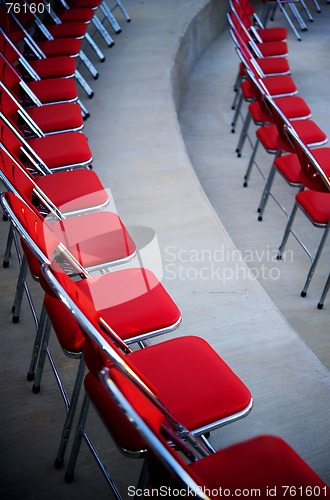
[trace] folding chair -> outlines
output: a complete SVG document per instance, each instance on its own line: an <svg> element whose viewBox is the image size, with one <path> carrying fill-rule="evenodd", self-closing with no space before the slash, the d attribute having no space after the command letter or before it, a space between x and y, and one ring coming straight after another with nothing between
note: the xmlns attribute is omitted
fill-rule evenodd
<svg viewBox="0 0 330 500"><path fill-rule="evenodd" d="M67 56L59 56L50 58L42 57L39 53L39 58L35 59L28 59L20 52L7 34L0 27L0 32L5 38L7 45L10 45L11 57L14 53L15 55L14 59L9 59L8 54L8 48L4 55L12 62L17 61L23 69L19 70L23 73L24 80L34 79L35 80L54 79L54 78L63 80L76 78L74 79L80 84L87 94L89 98L92 98L94 94L92 89L77 69L74 58ZM65 90L67 93L67 88ZM73 92L71 87L71 92Z"/></svg>
<svg viewBox="0 0 330 500"><path fill-rule="evenodd" d="M177 417L168 411L160 396L146 380L122 365L117 364L119 370L104 368L99 374L105 389L123 415L145 441L147 446L147 454L148 478L147 483L131 489L139 494L141 491L158 493L176 491L183 496L192 496L204 499L215 499L223 494L229 496L236 492L254 492L262 498L270 494L285 498L286 488L305 493L321 492L325 496L330 493L330 489L289 445L279 437L268 435L257 436L210 454L194 437Z"/></svg>
<svg viewBox="0 0 330 500"><path fill-rule="evenodd" d="M34 70L27 59L22 55L0 27L0 49L6 60L7 65L4 71L6 71L9 66L12 71L11 79L14 74L24 92L28 97L27 102L29 105L34 104L46 104L64 102L78 102L81 108L83 118L87 119L90 115L86 107L78 98L78 94L74 79L69 78L51 78L52 70L47 67L39 67L39 74Z"/></svg>
<svg viewBox="0 0 330 500"><path fill-rule="evenodd" d="M290 140L294 146L301 165L301 181L303 188L295 197L295 203L289 218L279 250L277 258L281 259L290 233L292 233L300 245L310 258L311 264L301 295L303 297L307 296L307 291L314 274L328 235L330 224L330 169L329 154L330 148L320 148L319 152L324 149L323 155L318 158L323 159L322 164L318 162L313 153L295 130L291 127L286 125L285 130ZM312 254L302 240L292 228L293 224L298 208L302 211L315 227L323 229L323 234L315 255ZM327 283L325 289L327 292Z"/></svg>
<svg viewBox="0 0 330 500"><path fill-rule="evenodd" d="M100 4L100 0L88 2L84 5L76 2L71 4L65 0L60 0L59 7L54 10L59 19L63 22L84 22L88 23L92 22L95 27L102 37L108 46L111 47L114 45L114 41L98 17L96 12Z"/></svg>
<svg viewBox="0 0 330 500"><path fill-rule="evenodd" d="M2 112L9 118L17 116L21 119L17 124L24 136L37 136L41 137L46 135L67 132L77 132L83 129L83 120L80 107L75 103L65 103L53 104L46 106L38 106L25 109L18 100L2 81L0 81L0 101Z"/></svg>
<svg viewBox="0 0 330 500"><path fill-rule="evenodd" d="M264 25L266 25L269 18L272 20L274 19L275 12L278 8L281 12L285 18L292 30L298 40L301 41L301 37L298 31L295 26L294 22L287 11L286 6L290 9L301 30L306 32L307 26L298 9L296 4L300 4L304 9L310 21L314 21L308 9L304 0L263 0L265 11L263 18Z"/></svg>
<svg viewBox="0 0 330 500"><path fill-rule="evenodd" d="M257 43L267 42L282 41L286 41L287 35L287 30L282 27L265 27L251 4L249 0L232 0L232 4L247 30L252 34Z"/></svg>
<svg viewBox="0 0 330 500"><path fill-rule="evenodd" d="M277 144L276 158L281 156L282 152L294 153L296 149L292 148L292 144L288 139L285 129L285 127L293 128L304 143L313 148L320 146L326 143L328 139L322 130L318 127L316 123L310 119L290 121L284 114L270 96L265 93L263 98L273 117L274 123L275 124L259 128L257 134L262 144L268 143L266 150L273 147L271 144ZM273 162L271 169L267 177L265 187L258 208L259 215L257 220L262 221L267 202L270 195L276 201L275 197L271 194L271 189L276 171L276 167ZM283 209L282 205L278 205ZM272 134L275 134L272 139ZM285 156L282 161L285 161ZM289 162L289 169L291 165Z"/></svg>
<svg viewBox="0 0 330 500"><path fill-rule="evenodd" d="M15 114L14 116L9 118L0 111L0 140L10 151L14 148L21 149L21 154L25 156L24 163L34 169L38 169L38 164L46 168L59 171L80 168L85 168L91 165L93 158L86 137L81 132L70 132L60 133L44 136L30 137L25 138L22 133L13 122L19 115ZM12 134L6 134L6 129L10 129ZM10 140L10 144L6 141Z"/></svg>
<svg viewBox="0 0 330 500"><path fill-rule="evenodd" d="M2 205L24 242L24 249L31 272L38 276L41 262L49 263L54 258L68 265L74 274L83 278L75 284L69 277L67 282L77 295L92 294L93 305L101 308L105 326L107 321L111 321L128 344L138 342L142 344L152 337L170 332L179 326L181 319L180 311L153 273L146 269L125 269L115 272L93 277L78 261L79 255L74 256L60 241L52 231L54 225L41 220L29 206L11 193L2 196ZM39 392L42 374L46 356L48 356L64 400L66 404L68 416L64 428L56 465L61 466L74 415L75 406L70 405L48 346L50 330L50 320L58 337L62 349L72 357L81 357L84 336L67 311L57 299L46 294L44 300L28 375L29 381L34 379L33 392ZM81 380L77 378L71 400L76 404ZM78 371L81 377L83 373L83 360L81 360ZM93 241L97 247L97 238ZM45 313L49 314L46 320ZM101 305L106 304L106 309Z"/></svg>
<svg viewBox="0 0 330 500"><path fill-rule="evenodd" d="M243 147L246 139L248 139L253 150L253 145L248 133L251 120L258 126L266 125L273 122L272 116L263 103L262 98L263 90L259 89L258 79L258 75L262 74L259 68L256 60L247 58L241 50L237 48L236 51L245 69L246 80L241 84L242 92L242 98L248 97L247 101L249 101L247 114L243 120L243 125L236 148L237 157L241 156ZM262 80L267 89L268 93L273 96L274 100L283 112L290 120L311 118L311 111L306 102L294 93L294 87L290 81L284 81L274 75L276 78L263 77ZM281 92L290 92L287 94L281 94Z"/></svg>
<svg viewBox="0 0 330 500"><path fill-rule="evenodd" d="M149 379L172 411L177 412L195 435L203 436L208 432L248 415L252 407L252 398L247 388L210 346L202 338L187 336L162 342L137 351L130 351L123 342L113 322L108 325L104 319L102 310L95 316L95 308L87 296L80 296L67 286L67 276L43 265L42 272L47 282L77 321L85 335L84 356L93 379L97 379L97 372L106 361L111 343L125 364L132 363L137 370ZM72 480L82 438L87 436L84 429L88 406L85 399L66 475L67 482ZM190 369L197 359L199 369L193 382L191 377L196 373ZM109 415L112 422L116 422L116 412L111 419L112 407ZM205 445L212 449L211 445L204 439ZM112 365L111 355L107 362ZM97 400L97 391L93 392ZM218 379L221 383L215 384ZM125 431L121 434L125 437Z"/></svg>
<svg viewBox="0 0 330 500"><path fill-rule="evenodd" d="M36 14L32 14L31 3L24 0L24 2L28 7L29 14L33 16L34 22L37 28L36 36L41 35L48 39L55 38L72 38L85 39L99 58L101 62L105 62L105 56L104 54L87 31L90 22L79 21L67 22L62 22L56 14L48 2L41 0L32 3L37 6L37 10L43 10L47 17L44 16L43 21ZM90 63L85 53L79 55L88 69ZM92 69L92 64L89 68ZM96 70L94 69L94 75Z"/></svg>

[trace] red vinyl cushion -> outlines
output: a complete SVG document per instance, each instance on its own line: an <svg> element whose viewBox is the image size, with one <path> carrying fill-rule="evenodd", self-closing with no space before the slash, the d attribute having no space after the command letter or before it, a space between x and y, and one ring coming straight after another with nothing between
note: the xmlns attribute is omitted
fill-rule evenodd
<svg viewBox="0 0 330 500"><path fill-rule="evenodd" d="M63 172L58 172L53 175L40 176L35 179L36 183L63 213L73 211L85 209L100 206L106 204L108 200L108 195L95 172L87 169L80 169L78 170L71 170Z"/></svg>
<svg viewBox="0 0 330 500"><path fill-rule="evenodd" d="M134 253L136 248L134 243L118 215L114 213L105 211L101 212L90 212L84 215L74 217L70 217L65 220L50 223L51 229L57 236L67 247L81 264L85 267L104 265L130 256Z"/></svg>
<svg viewBox="0 0 330 500"><path fill-rule="evenodd" d="M54 168L67 166L68 167L91 162L92 158L92 154L85 136L81 133L77 132L69 132L61 134L51 135L45 137L28 139L28 143L35 151L38 156L46 163L49 168Z"/></svg>
<svg viewBox="0 0 330 500"><path fill-rule="evenodd" d="M268 27L264 29L261 28L257 29L257 33L258 33L263 42L278 41L283 41L286 39L287 35L287 31L285 28L279 27Z"/></svg>
<svg viewBox="0 0 330 500"><path fill-rule="evenodd" d="M290 94L297 93L297 88L295 83L291 77L286 75L279 76L271 76L263 78L262 81L266 87L268 91L271 96L277 96Z"/></svg>
<svg viewBox="0 0 330 500"><path fill-rule="evenodd" d="M330 193L321 192L309 190L306 190L301 192L296 195L296 201L300 206L306 213L314 223L318 224L322 224L327 225L330 219Z"/></svg>
<svg viewBox="0 0 330 500"><path fill-rule="evenodd" d="M301 498L308 498L307 487L313 491L313 486L325 487L325 484L299 456L291 447L279 437L262 435L251 439L247 441L236 444L191 464L188 468L200 486L204 486L212 491L217 491L217 495L213 494L211 498L219 498L219 488L231 490L233 496L235 491L251 491L260 489L260 498L267 498L276 487L276 498L286 498L288 491L302 492ZM322 489L322 496L326 497L326 492L330 495L330 491L328 487L324 493ZM284 487L292 488L291 490Z"/></svg>
<svg viewBox="0 0 330 500"><path fill-rule="evenodd" d="M275 102L287 118L291 120L298 119L308 118L311 113L310 109L304 100L298 96L285 96L283 97L274 99ZM273 121L271 114L267 114L262 110L258 101L255 101L249 104L249 111L255 123L259 124L266 123L272 123Z"/></svg>
<svg viewBox="0 0 330 500"><path fill-rule="evenodd" d="M33 69L34 69L41 79L56 78L65 78L74 76L76 62L74 58L66 56L59 56L50 58L38 60L30 60L29 62Z"/></svg>
<svg viewBox="0 0 330 500"><path fill-rule="evenodd" d="M47 29L51 34L55 38L60 38L75 37L80 38L84 37L88 27L87 23L81 22L63 22L65 23L47 25Z"/></svg>
<svg viewBox="0 0 330 500"><path fill-rule="evenodd" d="M47 57L64 56L77 56L80 50L82 41L83 40L71 37L69 38L62 38L50 40L38 41L38 46Z"/></svg>
<svg viewBox="0 0 330 500"><path fill-rule="evenodd" d="M129 355L130 359L135 365L157 389L159 398L185 426L192 430L218 421L243 410L247 407L251 399L250 391L206 341L201 338L193 336L187 336L169 340L135 352Z"/></svg>
<svg viewBox="0 0 330 500"><path fill-rule="evenodd" d="M27 85L43 104L66 101L72 101L77 100L78 96L77 88L73 79L61 78L60 82L57 77L56 78L43 79L45 80L33 81L27 82Z"/></svg>
<svg viewBox="0 0 330 500"><path fill-rule="evenodd" d="M70 295L74 294L74 299L81 308L88 306L89 319L96 322L100 315L122 339L127 340L140 334L153 331L172 326L180 319L180 311L167 292L150 271L138 269L127 269L129 270L115 272L79 281L75 283L73 291L67 290ZM48 295L45 303L46 309L60 343L63 348L69 351L80 352L84 341L83 335L77 324L73 326L72 317L65 307L57 298ZM142 294L140 282L143 271L147 273L149 280L154 280L154 286ZM103 360L101 364L90 356L91 361L88 365L89 369L98 370L102 368Z"/></svg>
<svg viewBox="0 0 330 500"><path fill-rule="evenodd" d="M29 115L45 134L60 131L64 131L72 129L79 129L83 127L83 121L81 113L81 109L79 105L74 103L58 103L47 106L42 106L26 109Z"/></svg>
<svg viewBox="0 0 330 500"><path fill-rule="evenodd" d="M278 134L276 125L272 124L261 127L256 131L256 134L267 151L274 152L278 149L292 153L295 152L292 146L286 141L281 140ZM309 145L321 143L326 140L326 136L320 128L312 120L309 119L305 120L295 120L290 123L304 142Z"/></svg>
<svg viewBox="0 0 330 500"><path fill-rule="evenodd" d="M269 42L260 43L259 42L258 47L263 56L264 57L279 56L283 56L287 55L288 51L288 47L286 42L282 41L267 41Z"/></svg>
<svg viewBox="0 0 330 500"><path fill-rule="evenodd" d="M289 73L290 71L290 67L287 59L283 57L275 57L271 58L257 58L256 60L261 69L265 75L270 74L285 73Z"/></svg>
<svg viewBox="0 0 330 500"><path fill-rule="evenodd" d="M274 160L274 164L277 169L287 181L289 183L299 185L301 182L301 170L300 163L296 154L292 154L282 155Z"/></svg>
<svg viewBox="0 0 330 500"><path fill-rule="evenodd" d="M187 427L191 430L196 430L202 426L214 423L223 418L246 408L252 396L246 387L217 354L205 340L194 336L189 336L169 340L132 353L127 356L131 365L141 373L157 391L157 395L161 402ZM110 430L116 428L117 438L121 440L126 439L126 448L133 449L137 442L138 436L134 433L126 434L127 425L111 400L102 398L102 391L100 382L90 376L86 386L89 395L100 411L106 424ZM143 448L143 443L139 442L139 446Z"/></svg>
<svg viewBox="0 0 330 500"><path fill-rule="evenodd" d="M173 326L180 320L180 311L161 283L149 269L131 268L96 277L78 282L79 289L85 293L93 302L95 308L101 316L122 339L129 339L140 334L159 330Z"/></svg>

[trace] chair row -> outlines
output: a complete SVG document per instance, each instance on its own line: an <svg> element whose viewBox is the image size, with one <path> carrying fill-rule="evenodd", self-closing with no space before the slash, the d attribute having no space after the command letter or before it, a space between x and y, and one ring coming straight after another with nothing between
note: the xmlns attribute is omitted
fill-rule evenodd
<svg viewBox="0 0 330 500"><path fill-rule="evenodd" d="M239 117L242 117L243 124L235 152L240 158L246 140L251 144L252 151L244 178L244 187L248 186L251 174L254 168L262 175L265 185L258 208L258 221L263 220L268 199L272 198L285 214L287 218L287 224L277 258L281 259L290 233L294 236L310 258L311 263L301 295L305 297L326 241L329 229L330 211L330 163L329 158L330 148L324 146L328 139L326 135L311 118L311 111L305 100L298 95L298 89L292 77L288 60L288 48L286 40L286 31L281 28L255 28L246 0L230 0L228 18L230 32L239 61L239 71L234 85L235 95L233 106L235 110L232 127L234 133ZM315 255L310 251L306 244L293 228L293 224L298 208L303 212L315 227L323 229L323 234ZM271 190L277 171L282 176L288 185L298 190L292 211L287 210ZM266 167L256 160L259 146L274 157L270 170L266 171ZM328 288L326 283L317 307L322 309ZM249 131L251 122L257 127L255 131L255 141ZM244 118L242 112L243 102L247 102L247 111Z"/></svg>
<svg viewBox="0 0 330 500"><path fill-rule="evenodd" d="M129 262L137 252L136 245L114 208L111 198L94 171L90 170L92 155L76 115L69 113L73 103L55 101L33 106L30 99L32 80L26 77L25 68L38 61L19 51L11 33L1 30L1 59L3 79L1 83L1 178L8 190L1 195L1 203L11 223L4 263L8 267L12 241L16 243L21 264L13 310L15 322L19 320L21 303L24 291L29 292L27 285L27 269L39 281L44 291L40 316L35 315L36 331L28 372L35 394L40 391L43 369L48 356L60 388L65 405L64 423L55 462L57 469L63 466L83 383L86 395L82 405L66 473L66 481L72 481L82 438L87 442L116 497L121 497L85 429L89 400L94 404L118 445L128 456L147 457L139 485L159 482L161 467L155 476L149 467L154 453L162 452L162 448L153 449L143 433L133 429L122 413L118 401L104 390L98 375L118 366L125 378L129 372L140 391L140 381L159 397L150 401L160 411L159 416L177 424L163 442L170 450L174 437L183 450L192 441L204 457L224 457L228 451L215 452L208 438L208 433L249 414L253 401L249 389L203 338L190 336L177 337L151 345L150 339L175 330L181 322L180 310L153 273L148 269L134 266L114 267ZM273 477L273 453L268 450L268 472L274 481L301 481L308 471L309 486L326 487L288 446L283 444L283 456L292 457L295 464L291 469L283 468ZM66 356L78 359L73 392L69 395L61 380L49 347L51 326ZM68 82L67 78L53 75L33 82L51 83L44 95L62 91ZM202 486L206 479L190 472L198 485ZM210 458L206 470L216 480ZM175 467L175 482L182 479L180 469ZM232 463L226 462L232 476L237 474ZM250 443L242 443L242 451L249 453ZM255 442L269 443L273 438L258 438ZM175 454L170 460L180 463L179 457ZM117 380L116 369L112 379ZM254 480L259 481L259 471Z"/></svg>

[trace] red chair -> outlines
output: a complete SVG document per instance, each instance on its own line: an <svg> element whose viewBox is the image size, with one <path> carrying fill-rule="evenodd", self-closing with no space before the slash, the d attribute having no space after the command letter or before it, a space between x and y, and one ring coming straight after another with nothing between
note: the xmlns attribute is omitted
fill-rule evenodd
<svg viewBox="0 0 330 500"><path fill-rule="evenodd" d="M294 153L295 149L292 144L288 139L285 127L292 127L300 138L305 143L310 147L315 147L323 145L327 142L327 138L323 131L311 119L290 121L284 114L270 96L265 93L264 98L265 103L273 117L274 123L273 125L262 127L257 131L257 135L263 145L267 144L266 151L277 145L276 157L281 156L282 152ZM271 194L271 189L276 171L276 166L273 164L266 181L265 187L261 198L258 210L259 213L258 220L262 220L268 199ZM288 169L292 168L291 159L289 157ZM284 156L281 164L286 161Z"/></svg>
<svg viewBox="0 0 330 500"><path fill-rule="evenodd" d="M311 263L301 295L305 297L314 274L327 238L330 226L330 163L329 156L330 148L319 148L317 158L294 129L289 126L285 126L285 131L294 147L298 156L301 168L301 181L303 188L295 197L295 203L289 218L279 250L278 258L280 260L291 232L298 242L311 259ZM315 255L310 252L307 246L292 228L298 208L302 211L314 226L323 229L323 234Z"/></svg>
<svg viewBox="0 0 330 500"><path fill-rule="evenodd" d="M21 155L25 157L24 163L37 171L40 164L44 168L57 171L88 167L92 162L92 154L85 136L79 132L68 132L55 134L33 138L25 138L14 122L18 123L18 115L16 114L10 118L4 115L1 110L0 115L1 123L0 140L6 147L10 151L21 149ZM6 133L9 128L11 134Z"/></svg>
<svg viewBox="0 0 330 500"><path fill-rule="evenodd" d="M108 405L99 393L100 385L97 379L97 372L104 363L113 364L112 356L107 357L113 348L124 364L132 366L147 378L173 413L179 414L185 424L197 435L201 435L244 416L248 414L252 406L251 394L240 380L210 346L202 338L186 336L155 344L137 351L130 352L122 341L118 325L104 321L103 311L95 312L95 307L87 295L79 294L67 283L68 277L52 267L42 266L42 272L48 283L79 324L85 336L84 354L87 366L90 371L92 384L97 383L97 390L93 391L92 400L95 404ZM72 480L82 437L86 435L84 429L88 405L85 400L66 475L68 481ZM113 414L112 410L108 412L110 428L113 423L122 429L121 438L128 440L125 430L117 420L118 411ZM191 366L197 362L199 371L191 370ZM132 451L136 451L134 443ZM221 379L219 384L214 382ZM207 443L209 449L213 448Z"/></svg>
<svg viewBox="0 0 330 500"><path fill-rule="evenodd" d="M287 30L282 27L265 27L251 4L249 0L232 0L232 4L236 12L239 16L246 29L249 31L257 43L280 41L286 41L287 35Z"/></svg>
<svg viewBox="0 0 330 500"><path fill-rule="evenodd" d="M37 136L41 137L50 134L66 132L77 132L82 130L83 126L83 120L80 106L75 103L67 103L51 104L47 106L36 106L25 109L18 100L2 81L0 81L0 103L2 111L7 118L19 116L20 120L17 124L24 136Z"/></svg>
<svg viewBox="0 0 330 500"><path fill-rule="evenodd" d="M245 68L246 79L241 85L243 98L246 94L249 98L246 100L251 101L251 95L254 100L249 103L247 113L243 121L243 125L236 149L237 156L240 157L246 139L248 138L253 149L252 142L248 134L249 127L252 119L257 126L273 123L273 119L272 115L264 104L262 96L265 90L258 83L258 76L259 72L255 70L255 61L247 59L239 49L237 49L237 54L242 61ZM279 84L284 85L278 78L267 78L263 77L262 81L265 86L269 94L273 96L274 100L281 110L290 120L311 118L311 111L308 105L300 96L287 94L287 95L277 93L287 89L279 88Z"/></svg>
<svg viewBox="0 0 330 500"><path fill-rule="evenodd" d="M170 414L159 393L155 394L154 387L144 378L117 363L118 370L104 368L99 375L106 391L122 413L147 444L147 457L148 481L144 491L164 492L181 491L181 496L190 495L205 499L215 499L222 495L231 496L239 492L252 492L263 499L272 494L278 498L285 498L288 491L301 492L302 496L317 495L328 496L330 489L289 445L280 438L269 435L261 435L210 454L201 445L179 420L176 415Z"/></svg>
<svg viewBox="0 0 330 500"><path fill-rule="evenodd" d="M4 30L17 48L21 42L25 43L24 55L29 61L32 67L38 72L39 61L43 61L42 70L46 64L47 71L52 71L51 77L75 77L89 97L93 97L93 91L90 86L77 68L76 58L80 58L95 79L99 77L98 72L86 55L81 49L82 40L78 38L62 38L54 39L49 32L47 40L35 40L24 26L15 15L11 8L9 15L4 7L0 8L0 16ZM29 15L24 13L20 15L24 17L29 17ZM25 20L28 25L29 19ZM60 67L55 66L60 65Z"/></svg>

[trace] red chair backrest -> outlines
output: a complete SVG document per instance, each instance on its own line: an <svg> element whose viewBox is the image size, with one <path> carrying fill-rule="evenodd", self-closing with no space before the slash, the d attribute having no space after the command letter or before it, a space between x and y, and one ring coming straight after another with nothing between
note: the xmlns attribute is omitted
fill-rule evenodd
<svg viewBox="0 0 330 500"><path fill-rule="evenodd" d="M315 191L330 192L330 172L325 172L317 161L309 147L305 144L303 142L293 128L285 126L285 131L294 148L299 160L301 168L301 181L304 186Z"/></svg>

